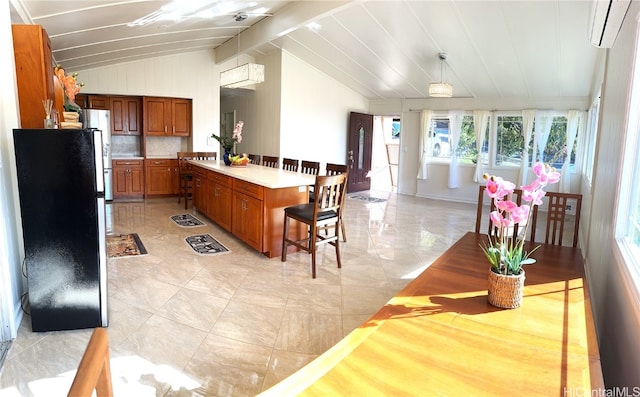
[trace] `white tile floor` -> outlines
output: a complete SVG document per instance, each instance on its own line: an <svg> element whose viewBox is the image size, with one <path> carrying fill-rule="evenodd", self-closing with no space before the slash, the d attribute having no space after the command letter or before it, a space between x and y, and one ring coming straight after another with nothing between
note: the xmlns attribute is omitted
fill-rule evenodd
<svg viewBox="0 0 640 397"><path fill-rule="evenodd" d="M315 280L310 276L310 257L305 253L290 254L286 263L259 254L202 216L195 214L207 224L193 229L178 227L168 217L186 212L176 199L153 199L142 202L116 203L110 208L114 233L138 233L150 254L145 256L108 260L110 320L109 332L113 381L115 396L252 396L282 380L326 350L364 321L462 235L475 227L475 205L439 201L379 192L365 192L365 195L386 198L386 202L374 203L347 198L345 216L348 242L342 245L343 268L337 270L333 247L322 246L318 256L318 274ZM92 330L31 333L29 316L25 317L0 375L0 396L65 396ZM231 250L228 254L209 256L195 254L183 239L188 235L210 233Z"/></svg>

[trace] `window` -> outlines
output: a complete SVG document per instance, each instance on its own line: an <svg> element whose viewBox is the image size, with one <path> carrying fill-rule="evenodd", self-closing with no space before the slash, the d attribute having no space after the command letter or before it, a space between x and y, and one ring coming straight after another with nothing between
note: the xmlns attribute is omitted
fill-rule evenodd
<svg viewBox="0 0 640 397"><path fill-rule="evenodd" d="M496 165L501 166L519 166L521 162L521 156L524 145L523 124L522 116L513 116L497 115L497 136L496 159Z"/></svg>
<svg viewBox="0 0 640 397"><path fill-rule="evenodd" d="M459 163L466 164L475 164L476 162L478 152L477 147L475 127L473 116L469 115L465 115L463 119L457 152ZM484 134L484 143L480 155L481 162L488 165L489 124Z"/></svg>
<svg viewBox="0 0 640 397"><path fill-rule="evenodd" d="M598 123L600 103L600 93L597 97L594 101L589 111L587 126L587 138L585 141L586 148L585 149L585 156L584 160L585 166L584 174L590 185L592 183L593 171L593 167L598 129Z"/></svg>
<svg viewBox="0 0 640 397"><path fill-rule="evenodd" d="M433 158L438 159L449 159L451 154L450 152L449 133L449 119L441 117L437 118L433 116L431 123L431 127L429 135L430 137L430 145Z"/></svg>
<svg viewBox="0 0 640 397"><path fill-rule="evenodd" d="M550 165L559 170L563 165L567 155L567 150L566 146L567 138L567 118L563 116L554 117L548 140L542 155L542 161ZM576 138L570 152L570 166L574 166L578 139Z"/></svg>
<svg viewBox="0 0 640 397"><path fill-rule="evenodd" d="M640 108L640 64L639 60L640 48L636 48L636 57L631 86L631 96L627 110L628 120L623 146L623 160L618 200L615 230L616 241L631 278L636 287L636 294L640 289L640 202L637 198L640 193L640 168L637 164L637 160L640 153Z"/></svg>

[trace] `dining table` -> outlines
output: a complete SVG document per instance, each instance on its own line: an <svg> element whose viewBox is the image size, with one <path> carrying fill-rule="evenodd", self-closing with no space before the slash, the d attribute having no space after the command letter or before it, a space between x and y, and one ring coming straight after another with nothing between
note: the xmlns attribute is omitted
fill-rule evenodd
<svg viewBox="0 0 640 397"><path fill-rule="evenodd" d="M471 232L465 234L366 321L330 349L302 368L261 394L265 396L479 396L586 396L605 390L588 286L586 281L583 257L579 248L542 244L531 254L537 263L525 266L525 288L521 306L515 309L500 309L487 302L487 279L489 264L480 246L487 241L487 235ZM529 251L533 246L527 242Z"/></svg>

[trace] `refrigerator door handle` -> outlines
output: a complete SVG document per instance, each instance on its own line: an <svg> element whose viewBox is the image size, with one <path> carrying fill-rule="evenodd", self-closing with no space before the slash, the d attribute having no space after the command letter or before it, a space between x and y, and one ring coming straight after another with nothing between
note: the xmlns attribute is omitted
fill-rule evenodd
<svg viewBox="0 0 640 397"><path fill-rule="evenodd" d="M96 185L97 193L104 194L105 188L104 170L103 157L103 153L102 130L93 130L94 138L95 163L96 165Z"/></svg>

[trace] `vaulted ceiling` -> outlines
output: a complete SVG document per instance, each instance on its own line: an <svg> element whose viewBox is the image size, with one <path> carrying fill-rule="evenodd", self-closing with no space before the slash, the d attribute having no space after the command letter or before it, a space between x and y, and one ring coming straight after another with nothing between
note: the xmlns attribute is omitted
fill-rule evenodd
<svg viewBox="0 0 640 397"><path fill-rule="evenodd" d="M276 1L178 0L177 3L194 5L194 9L172 21L161 17L171 13L171 1L108 0L52 1L11 0L12 23L31 23L43 25L50 37L56 61L69 70L79 70L151 57L210 48L215 50L216 64L232 59L240 52L257 58L282 48L370 99L427 97L428 83L439 81L444 68L444 80L454 85L454 97L500 98L589 97L591 84L602 49L591 46L588 39L588 24L591 2L583 0L481 1L444 0L332 1ZM447 54L446 64L442 69L438 55L441 51ZM237 22L237 14L244 14L247 18Z"/></svg>

